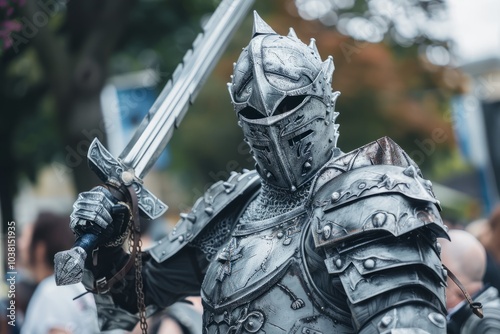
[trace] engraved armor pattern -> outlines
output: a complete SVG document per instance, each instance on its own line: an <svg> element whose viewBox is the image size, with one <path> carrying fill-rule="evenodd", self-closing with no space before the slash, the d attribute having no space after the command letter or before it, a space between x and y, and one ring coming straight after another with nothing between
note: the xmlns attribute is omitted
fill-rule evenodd
<svg viewBox="0 0 500 334"><path fill-rule="evenodd" d="M352 333L350 320L346 313L328 302L314 286L309 277L307 266L304 260L304 238L310 235L307 231L308 216L303 206L291 211L267 220L241 223L237 226L230 241L217 254L216 259L209 268L202 287L202 294L205 309L204 322L205 333Z"/></svg>

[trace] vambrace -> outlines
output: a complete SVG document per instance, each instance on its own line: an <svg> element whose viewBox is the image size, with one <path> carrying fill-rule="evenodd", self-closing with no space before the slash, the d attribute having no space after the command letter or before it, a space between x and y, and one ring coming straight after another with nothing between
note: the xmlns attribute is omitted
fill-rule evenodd
<svg viewBox="0 0 500 334"><path fill-rule="evenodd" d="M93 291L96 305L99 328L103 331L115 329L123 329L131 331L139 320L139 315L137 311L137 301L135 287L135 268L133 267L125 276L122 280L117 282L108 290L100 290L99 283L108 280L120 270L127 261L130 255L126 253L120 246L115 248L100 248L97 254L97 265L93 266L87 265L86 268L91 268L91 270L85 268L82 282L88 291ZM157 311L157 307L153 305L146 306L146 316L150 316ZM143 262L147 262L150 257L147 253L142 253Z"/></svg>

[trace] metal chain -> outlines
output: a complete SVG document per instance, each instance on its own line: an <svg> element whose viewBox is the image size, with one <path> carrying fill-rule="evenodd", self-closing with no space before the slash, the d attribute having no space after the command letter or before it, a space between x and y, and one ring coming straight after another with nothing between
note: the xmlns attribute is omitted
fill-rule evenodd
<svg viewBox="0 0 500 334"><path fill-rule="evenodd" d="M142 254L141 256L142 248L142 241L138 232L131 231L130 235L129 250L132 255L134 247L136 249L135 258L135 275L136 283L135 288L137 296L137 304L140 320L140 327L143 334L147 334L147 330L148 326L146 319L145 300L143 289L142 270ZM131 224L131 229L134 229L133 224ZM136 235L138 240L135 240Z"/></svg>

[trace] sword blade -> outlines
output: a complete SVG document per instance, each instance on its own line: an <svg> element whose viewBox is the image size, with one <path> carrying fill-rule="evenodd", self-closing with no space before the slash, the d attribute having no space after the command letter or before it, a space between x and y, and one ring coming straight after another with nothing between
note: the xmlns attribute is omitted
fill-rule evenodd
<svg viewBox="0 0 500 334"><path fill-rule="evenodd" d="M175 70L172 78L167 84L139 126L134 135L119 157L123 164L133 169L136 177L142 179L154 164L172 136L174 129L178 127L184 116L189 105L193 102L210 73L222 54L236 28L243 20L253 4L254 0L223 0L204 27L203 32L199 34L193 44L193 48L186 53L181 64Z"/></svg>

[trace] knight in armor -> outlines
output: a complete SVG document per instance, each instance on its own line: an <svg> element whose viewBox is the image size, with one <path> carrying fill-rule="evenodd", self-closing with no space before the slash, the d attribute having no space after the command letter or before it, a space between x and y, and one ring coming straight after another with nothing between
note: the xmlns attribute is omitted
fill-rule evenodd
<svg viewBox="0 0 500 334"><path fill-rule="evenodd" d="M336 146L339 127L336 122L335 102L339 94L331 89L334 66L331 56L322 62L313 39L309 46L300 41L293 30L286 36L280 36L255 13L252 39L235 64L229 92L246 141L256 162L256 171L233 172L229 179L215 183L180 220L173 230L142 256L142 276L146 313L150 315L190 295L201 295L204 309L203 333L446 333L445 289L447 274L441 263L439 238L448 238L439 213L439 202L433 194L431 182L423 178L418 167L404 151L389 138L383 138L345 154ZM129 330L139 321L134 267L110 289L99 289L99 282L108 281L123 267L129 256L122 248L120 234L127 215L115 214L118 203L111 185L103 185L81 194L74 205L71 226L77 235L92 231L106 236L106 241L87 259L84 285L94 293L102 330L119 327Z"/></svg>

